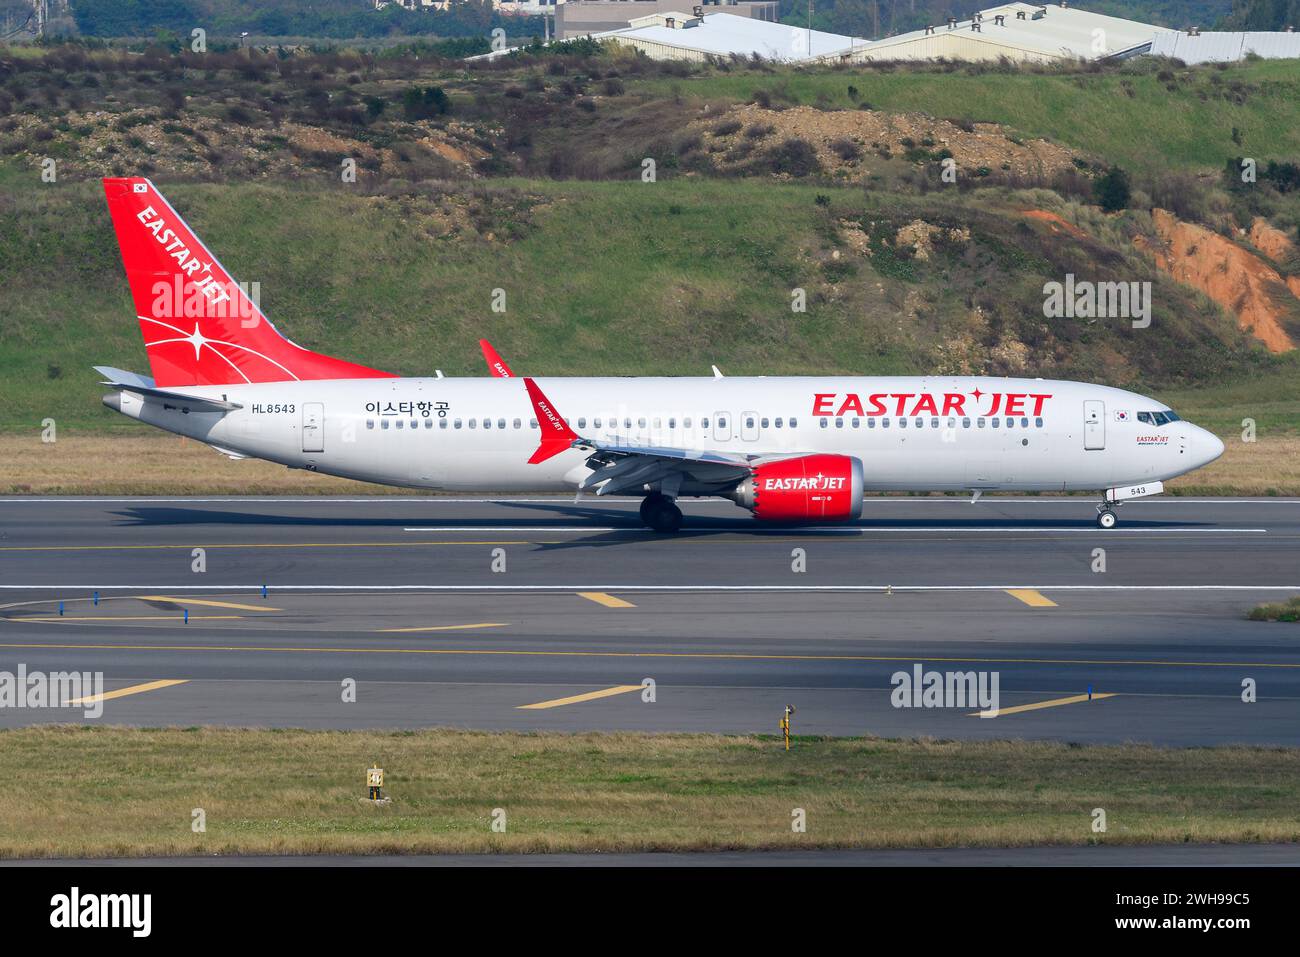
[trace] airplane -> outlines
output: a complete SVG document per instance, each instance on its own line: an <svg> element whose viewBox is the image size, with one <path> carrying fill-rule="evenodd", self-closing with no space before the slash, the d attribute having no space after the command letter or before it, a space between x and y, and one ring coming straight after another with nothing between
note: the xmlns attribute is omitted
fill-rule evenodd
<svg viewBox="0 0 1300 957"><path fill-rule="evenodd" d="M796 524L858 520L868 491L970 493L973 503L986 491L1052 492L1099 491L1097 526L1113 529L1122 503L1163 491L1163 482L1217 460L1225 446L1213 433L1185 421L1158 400L1108 386L1045 379L942 375L726 377L715 366L711 377L520 377L484 342L490 376L478 378L404 377L307 350L281 334L147 177L115 177L102 180L152 374L148 376L97 365L109 389L103 403L128 417L203 442L234 458L252 458L361 481L421 489L482 492L555 491L639 497L641 522L659 533L681 529L681 497L719 497L737 503L759 521Z"/></svg>

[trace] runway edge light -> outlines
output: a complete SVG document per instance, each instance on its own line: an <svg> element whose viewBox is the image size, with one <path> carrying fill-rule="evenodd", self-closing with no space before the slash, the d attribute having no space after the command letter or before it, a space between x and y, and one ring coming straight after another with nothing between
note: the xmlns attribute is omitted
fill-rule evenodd
<svg viewBox="0 0 1300 957"><path fill-rule="evenodd" d="M793 705L786 705L783 716L780 722L780 727L783 733L785 751L790 751L790 737L791 733L790 720L796 709Z"/></svg>

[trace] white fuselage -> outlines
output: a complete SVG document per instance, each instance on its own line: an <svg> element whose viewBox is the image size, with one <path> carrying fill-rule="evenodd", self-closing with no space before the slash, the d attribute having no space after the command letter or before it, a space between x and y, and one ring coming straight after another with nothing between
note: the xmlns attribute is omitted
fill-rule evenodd
<svg viewBox="0 0 1300 957"><path fill-rule="evenodd" d="M1182 420L1154 423L1164 404L1130 392L1098 385L1035 379L931 377L538 378L537 382L579 435L603 442L761 456L824 452L857 456L863 463L867 490L947 491L977 489L1036 491L1094 490L1164 480L1197 468L1220 455L1224 446L1213 434ZM243 406L226 413L184 411L124 390L120 411L136 419L247 456L373 483L460 491L571 490L588 474L583 450L571 449L537 465L527 463L540 438L522 380L513 378L396 378L310 381L194 387L176 390Z"/></svg>

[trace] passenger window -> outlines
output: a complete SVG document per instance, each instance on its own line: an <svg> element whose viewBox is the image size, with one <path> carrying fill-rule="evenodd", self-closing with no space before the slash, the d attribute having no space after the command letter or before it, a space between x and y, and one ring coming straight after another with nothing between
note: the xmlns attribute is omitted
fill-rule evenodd
<svg viewBox="0 0 1300 957"><path fill-rule="evenodd" d="M852 428L856 429L860 428L860 419L855 417L851 420L851 424Z"/></svg>
<svg viewBox="0 0 1300 957"><path fill-rule="evenodd" d="M836 423L836 428L842 429L844 425L844 419L838 416L835 421Z"/></svg>
<svg viewBox="0 0 1300 957"><path fill-rule="evenodd" d="M387 419L383 419L381 422L381 429L386 430L390 428L390 421Z"/></svg>
<svg viewBox="0 0 1300 957"><path fill-rule="evenodd" d="M492 420L489 418L485 418L483 425L484 430L490 430L492 427ZM472 426L472 420L471 422L471 428Z"/></svg>
<svg viewBox="0 0 1300 957"><path fill-rule="evenodd" d="M931 428L939 428L939 419L936 417L931 419Z"/></svg>
<svg viewBox="0 0 1300 957"><path fill-rule="evenodd" d="M531 418L529 421L529 429L538 429L538 423L535 418Z"/></svg>
<svg viewBox="0 0 1300 957"><path fill-rule="evenodd" d="M985 427L986 421L983 417L977 419L977 427L981 429Z"/></svg>
<svg viewBox="0 0 1300 957"><path fill-rule="evenodd" d="M899 424L899 428L906 428L908 424L908 420L904 417L900 417Z"/></svg>
<svg viewBox="0 0 1300 957"><path fill-rule="evenodd" d="M793 417L789 421L789 428L797 428L797 419Z"/></svg>
<svg viewBox="0 0 1300 957"><path fill-rule="evenodd" d="M881 427L885 429L890 428L890 417L886 417L881 420Z"/></svg>
<svg viewBox="0 0 1300 957"><path fill-rule="evenodd" d="M476 419L471 417L468 421L468 426L471 430L476 428Z"/></svg>
<svg viewBox="0 0 1300 957"><path fill-rule="evenodd" d="M439 420L439 426L441 429L445 429L448 427L448 423L447 419L443 418Z"/></svg>
<svg viewBox="0 0 1300 957"><path fill-rule="evenodd" d="M513 420L513 429L518 430L522 428L522 422L518 417Z"/></svg>
<svg viewBox="0 0 1300 957"><path fill-rule="evenodd" d="M962 420L962 427L968 430L971 426L971 419L965 416Z"/></svg>
<svg viewBox="0 0 1300 957"><path fill-rule="evenodd" d="M462 428L462 421L459 417L454 420L454 428L458 430Z"/></svg>
<svg viewBox="0 0 1300 957"><path fill-rule="evenodd" d="M775 428L783 428L783 420L780 416L775 419Z"/></svg>
<svg viewBox="0 0 1300 957"><path fill-rule="evenodd" d="M504 430L506 427L506 420L503 418L499 418L497 422L497 428Z"/></svg>
<svg viewBox="0 0 1300 957"><path fill-rule="evenodd" d="M828 421L825 417L820 420L820 427L824 429L828 428Z"/></svg>
<svg viewBox="0 0 1300 957"><path fill-rule="evenodd" d="M403 429L405 424L403 420L396 420L396 429Z"/></svg>
<svg viewBox="0 0 1300 957"><path fill-rule="evenodd" d="M373 430L375 427L375 419L366 419L366 425L367 429Z"/></svg>
<svg viewBox="0 0 1300 957"><path fill-rule="evenodd" d="M1036 427L1041 428L1043 427L1044 422L1043 418L1039 417L1035 419L1035 423Z"/></svg>
<svg viewBox="0 0 1300 957"><path fill-rule="evenodd" d="M1029 422L1028 418L1021 418L1020 423L1020 428L1028 428Z"/></svg>
<svg viewBox="0 0 1300 957"><path fill-rule="evenodd" d="M876 420L873 418L867 418L867 427L870 429L874 429L876 426Z"/></svg>
<svg viewBox="0 0 1300 957"><path fill-rule="evenodd" d="M685 417L683 420L683 427L690 430L692 421L691 417Z"/></svg>

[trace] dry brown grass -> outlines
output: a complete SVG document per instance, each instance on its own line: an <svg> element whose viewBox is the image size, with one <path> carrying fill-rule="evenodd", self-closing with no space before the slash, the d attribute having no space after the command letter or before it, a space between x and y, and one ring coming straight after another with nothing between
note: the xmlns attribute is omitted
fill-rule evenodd
<svg viewBox="0 0 1300 957"><path fill-rule="evenodd" d="M1079 747L1055 743L892 741L869 739L798 739L788 754L775 739L708 735L532 734L450 731L344 732L46 726L0 732L0 856L103 856L148 854L612 851L739 848L929 846L1300 840L1300 750L1273 748L1160 749L1137 745ZM374 806L365 801L364 769L376 760L385 770L390 805ZM506 810L507 832L492 833L489 820L495 807ZM1093 834L1092 810L1106 808L1109 830ZM790 828L794 808L806 810L807 833ZM206 812L206 833L191 832L193 809Z"/></svg>
<svg viewBox="0 0 1300 957"><path fill-rule="evenodd" d="M0 435L0 494L104 495L217 495L411 494L410 490L398 489L305 472L254 459L232 460L199 442L172 435L153 432L135 435L85 436L60 435L56 443L42 444L39 435Z"/></svg>
<svg viewBox="0 0 1300 957"><path fill-rule="evenodd" d="M1259 495L1300 495L1300 435L1284 435L1258 439L1251 443L1243 443L1239 437L1225 437L1225 453L1220 459L1208 466L1166 484L1174 494Z"/></svg>
<svg viewBox="0 0 1300 957"><path fill-rule="evenodd" d="M315 474L256 460L233 461L196 441L154 432L135 435L63 436L54 444L42 444L38 435L0 435L0 494L97 495L241 495L414 494L412 490L380 486ZM1229 440L1225 455L1212 465L1167 484L1172 494L1300 495L1300 436L1284 435L1247 443Z"/></svg>

